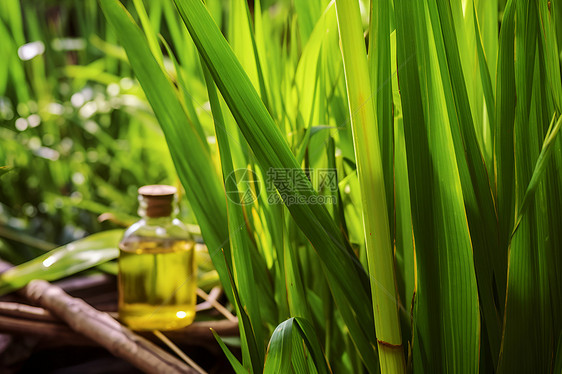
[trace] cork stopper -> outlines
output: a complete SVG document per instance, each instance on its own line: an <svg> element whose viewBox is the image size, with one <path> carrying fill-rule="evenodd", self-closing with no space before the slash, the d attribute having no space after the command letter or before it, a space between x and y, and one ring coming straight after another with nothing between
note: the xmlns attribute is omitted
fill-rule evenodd
<svg viewBox="0 0 562 374"><path fill-rule="evenodd" d="M140 204L139 211L140 214L152 218L165 217L171 215L174 209L173 205L177 191L175 187L167 185L147 185L139 188L138 191Z"/></svg>

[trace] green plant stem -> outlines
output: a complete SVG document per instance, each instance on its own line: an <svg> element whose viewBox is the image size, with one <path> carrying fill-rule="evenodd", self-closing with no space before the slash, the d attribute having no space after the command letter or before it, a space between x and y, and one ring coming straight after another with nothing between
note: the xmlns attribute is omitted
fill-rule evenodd
<svg viewBox="0 0 562 374"><path fill-rule="evenodd" d="M378 345L381 373L405 373L405 365L398 314L398 304L396 294L393 255L387 211L382 163L376 118L374 110L373 95L370 89L369 73L358 3L352 0L337 0L336 6L350 111L351 121L363 211L363 221L370 277L376 333Z"/></svg>

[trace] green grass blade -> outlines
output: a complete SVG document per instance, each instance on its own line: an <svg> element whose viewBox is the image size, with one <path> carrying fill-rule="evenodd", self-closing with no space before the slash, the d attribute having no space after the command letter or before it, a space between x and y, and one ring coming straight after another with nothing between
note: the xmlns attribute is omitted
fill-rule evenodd
<svg viewBox="0 0 562 374"><path fill-rule="evenodd" d="M242 0L230 0L230 8L228 24L228 39L233 51L251 80L255 88L259 92L260 88L258 80L258 75L252 40L253 36L252 26L248 15L247 2Z"/></svg>
<svg viewBox="0 0 562 374"><path fill-rule="evenodd" d="M391 223L394 218L394 206L390 202L394 201L394 183L393 177L394 167L393 163L394 143L393 109L390 42L390 17L392 2L387 0L372 0L371 5L371 12L369 32L369 48L368 52L369 74L371 81L371 95L374 102L377 121L382 167L383 171L388 214L388 219ZM391 224L390 229L391 237L394 237L394 228Z"/></svg>
<svg viewBox="0 0 562 374"><path fill-rule="evenodd" d="M536 164L527 188L517 215L517 220L514 229L515 232L523 216L526 212L532 199L537 189L538 185L546 171L557 137L559 131L562 124L562 117L561 115L555 125L553 118L545 139L539 156L536 162Z"/></svg>
<svg viewBox="0 0 562 374"><path fill-rule="evenodd" d="M398 288L400 292L405 310L402 314L402 329L403 341L408 341L411 334L413 299L416 281L414 251L414 243L412 223L412 214L408 172L401 99L399 89L398 76L396 72L396 32L392 32L391 37L392 67L393 65L392 83L394 107L394 182L395 204L395 256Z"/></svg>
<svg viewBox="0 0 562 374"><path fill-rule="evenodd" d="M487 60L486 60L490 74L492 83L496 83L497 61L499 42L499 33L498 24L500 7L499 0L474 0L474 6L476 11L480 34L484 55L487 56ZM495 111L495 106L493 107L488 107L488 110ZM495 84L493 84L493 91L495 96L496 90ZM492 137L495 131L495 128L491 128ZM505 4L505 1L502 5L502 8Z"/></svg>
<svg viewBox="0 0 562 374"><path fill-rule="evenodd" d="M311 374L316 374L317 372L313 364L309 365L310 360L308 360L306 355L304 346L298 334L292 334L292 353L291 362L294 373Z"/></svg>
<svg viewBox="0 0 562 374"><path fill-rule="evenodd" d="M349 331L349 336L352 340L352 343L360 354L360 358L370 373L378 373L380 364L379 363L377 351L374 349L375 345L374 341L376 340L374 326L370 329L365 329L362 325L364 321L357 321L355 306L350 303L338 303L338 300L342 300L346 297L343 293L344 291L339 287L334 287L334 281L328 278L328 282L334 299L338 306L339 311L345 324L345 328ZM371 352L367 355L366 347L371 347ZM357 364L361 367L361 362Z"/></svg>
<svg viewBox="0 0 562 374"><path fill-rule="evenodd" d="M439 68L437 52L429 22L429 11L422 2L396 1L398 71L403 113L411 197L417 267L417 286L414 310L413 364L415 371L428 372L476 372L478 368L480 323L479 318L479 307L471 244L454 147Z"/></svg>
<svg viewBox="0 0 562 374"><path fill-rule="evenodd" d="M290 373L292 350L292 345L293 325L294 319L292 318L283 322L277 326L272 335L269 343L267 353L264 370L264 374Z"/></svg>
<svg viewBox="0 0 562 374"><path fill-rule="evenodd" d="M239 323L242 327L240 330L240 340L247 342L245 347L247 351L243 352L248 358L244 360L246 365L245 366L246 371L252 374L263 373L263 358L261 353L258 349L257 343L253 335L251 322L246 311L242 306L243 305L234 280L231 269L227 266L227 273L230 289L233 295L233 304L236 310L240 322ZM219 255L225 257L224 251L221 251Z"/></svg>
<svg viewBox="0 0 562 374"><path fill-rule="evenodd" d="M312 357L312 359L319 374L327 374L332 372L323 353L313 326L308 320L302 318L296 317L294 320L294 324L301 337L304 341Z"/></svg>
<svg viewBox="0 0 562 374"><path fill-rule="evenodd" d="M254 363L263 362L264 343L264 335L262 329L262 324L259 301L251 258L250 247L250 241L246 228L243 209L239 202L233 199L233 192L240 196L242 192L238 190L238 182L233 166L228 136L224 124L224 118L222 114L219 98L213 81L206 67L204 66L204 73L207 84L211 108L215 125L215 131L220 153L225 189L229 193L227 204L229 235L231 247L236 249L232 251L233 275L241 303L240 308L244 309L249 317L251 328L245 331L245 337L254 341L248 343L244 341L246 347L243 352L249 352L247 346L256 344L258 357L249 357L251 361L245 360L245 364L248 368ZM241 330L247 327L240 321Z"/></svg>
<svg viewBox="0 0 562 374"><path fill-rule="evenodd" d="M557 39L554 20L555 20L554 14L557 8L561 8L559 4L539 2L539 24L541 35L540 40L543 46L544 54L544 61L547 75L547 85L553 98L555 108L558 113L562 112L562 83L560 68L560 57L556 53L562 43L562 40ZM557 20L559 28L562 20ZM551 12L548 5L550 4L550 8L555 7Z"/></svg>
<svg viewBox="0 0 562 374"><path fill-rule="evenodd" d="M304 318L312 321L310 307L306 297L306 288L301 276L301 272L296 251L299 249L297 248L292 248L291 242L286 235L283 244L284 275L286 286L287 299L291 316Z"/></svg>
<svg viewBox="0 0 562 374"><path fill-rule="evenodd" d="M320 0L311 0L309 1L297 1L293 3L295 7L298 20L299 29L301 42L304 46L308 42L308 38L309 38L321 14L323 6L324 1Z"/></svg>
<svg viewBox="0 0 562 374"><path fill-rule="evenodd" d="M321 350L314 332L312 325L304 319L300 318L290 318L277 326L270 339L265 366L264 373L268 374L287 373L291 372L291 363L295 358L295 344L304 339L304 344L311 354L313 366L319 374L329 374L331 371ZM296 370L296 374L304 371ZM299 337L295 341L294 337ZM300 367L304 366L301 363Z"/></svg>
<svg viewBox="0 0 562 374"><path fill-rule="evenodd" d="M549 238L551 238L551 249L547 255L549 282L553 311L562 310L562 261L562 234L558 228L562 226L562 175L560 171L562 167L562 141L559 135L552 152L552 161L547 169L545 181L548 199L547 208L549 219ZM539 2L540 30L541 28L539 50L543 57L548 85L541 85L545 90L545 96L552 97L552 103L550 107L547 100L547 113L553 113L560 114L562 107L562 81L559 68L560 60L556 53L562 43L562 36L556 33L556 26L560 27L560 8L559 4ZM553 328L554 332L562 331L562 319L559 314L554 313Z"/></svg>
<svg viewBox="0 0 562 374"><path fill-rule="evenodd" d="M159 64L163 67L163 58L156 34L152 25L150 21L142 0L132 0L138 15L146 37L148 44L153 55L157 60Z"/></svg>
<svg viewBox="0 0 562 374"><path fill-rule="evenodd" d="M481 120L483 125L487 127L488 131L483 134L487 135L483 138L483 152L487 157L485 161L490 178L494 180L494 161L493 163L494 135L497 127L496 110L496 106L489 103L491 97L495 98L496 92L496 81L497 61L499 41L499 30L498 25L500 5L498 4L498 0L474 0L474 11L478 26L475 25L475 32L476 38L480 38L480 42L475 40L478 52L478 61L483 90L484 98L484 103L482 116ZM482 78L482 74L488 74L492 90L492 95L486 93L488 89L488 78ZM481 64L482 60L480 51L486 58L486 69ZM482 98L475 97L477 100Z"/></svg>
<svg viewBox="0 0 562 374"><path fill-rule="evenodd" d="M474 26L476 30L476 43L478 55L478 61L480 73L480 78L483 88L483 92L487 110L489 125L491 129L490 133L494 133L496 126L496 121L494 89L492 85L492 81L490 75L488 59L484 52L484 47L482 43L481 32L478 24L478 20L475 9L473 11ZM495 59L496 55L491 55L489 59Z"/></svg>
<svg viewBox="0 0 562 374"><path fill-rule="evenodd" d="M244 367L238 360L234 355L228 348L220 337L216 332L215 330L211 329L212 333L216 340L219 344L223 352L234 370L236 374L247 374L248 372Z"/></svg>
<svg viewBox="0 0 562 374"><path fill-rule="evenodd" d="M498 55L496 90L496 111L497 125L494 137L494 159L496 179L496 193L499 230L499 248L507 248L514 218L514 150L513 143L516 99L515 92L514 48L515 28L515 1L508 0L504 12L500 34L500 41Z"/></svg>
<svg viewBox="0 0 562 374"><path fill-rule="evenodd" d="M193 103L194 99L190 94L186 82L185 78L183 77L182 70L172 50L164 38L160 34L160 39L174 65L176 73L178 85L180 89L181 101L185 111L188 115L188 116L192 121L194 128L198 135L201 139L205 139L205 134L202 126L196 113L196 110ZM206 148L208 149L208 145Z"/></svg>
<svg viewBox="0 0 562 374"><path fill-rule="evenodd" d="M560 190L552 177L560 173L550 174L554 171L545 163L548 159L548 146L541 151L541 141L546 138L545 146L559 124L551 121L556 93L553 88L541 82L549 81L546 54L553 54L547 49L556 49L556 43L546 45L538 41L544 37L541 27L539 1L517 1L515 27L515 58L514 62L517 102L514 135L515 163L515 212L525 211L520 220L510 243L507 286L502 345L502 353L497 372L530 371L548 372L551 368L554 351L553 343L560 331L559 296L556 290L557 270L561 263L556 253L560 251L560 244L554 241L557 234L551 231L554 226L559 226L560 220L553 221L558 213ZM547 171L547 178L540 178L545 167Z"/></svg>
<svg viewBox="0 0 562 374"><path fill-rule="evenodd" d="M485 163L488 158L481 150L484 144L478 141L474 123L481 122L474 119L473 114L476 104L470 102L469 91L480 92L470 81L465 82L461 56L460 47L466 44L478 44L477 37L473 36L473 40L467 41L462 28L456 29L452 14L462 13L461 4L447 5L443 2L437 2L437 6L430 3L429 8L445 97L461 182L474 255L474 262L481 298L483 313L486 322L487 334L493 357L497 357L500 344L500 321L498 308L494 303L494 294L504 295L503 282L494 282L494 279L503 279L506 262L497 241L497 221L492 188ZM466 11L474 29L474 16L470 17L473 8L469 7ZM467 43L457 43L458 39L463 40ZM458 38L454 36L456 32L462 35ZM487 70L487 66L483 64L483 68ZM468 33L469 36L477 33Z"/></svg>

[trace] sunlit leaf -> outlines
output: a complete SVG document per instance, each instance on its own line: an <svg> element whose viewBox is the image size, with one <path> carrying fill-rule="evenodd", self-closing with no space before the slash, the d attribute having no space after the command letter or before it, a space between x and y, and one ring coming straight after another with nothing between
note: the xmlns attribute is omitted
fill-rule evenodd
<svg viewBox="0 0 562 374"><path fill-rule="evenodd" d="M118 257L119 252L118 248L118 244L123 234L123 230L117 229L98 233L55 249L30 261L10 269L0 275L0 294L5 294L23 287L29 282L34 279L41 279L49 281L56 280L76 273L114 259Z"/></svg>

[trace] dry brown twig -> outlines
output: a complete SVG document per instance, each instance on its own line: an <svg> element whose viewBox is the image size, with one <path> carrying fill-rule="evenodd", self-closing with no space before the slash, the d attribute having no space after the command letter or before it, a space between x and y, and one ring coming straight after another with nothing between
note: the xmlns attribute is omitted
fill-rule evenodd
<svg viewBox="0 0 562 374"><path fill-rule="evenodd" d="M176 358L144 338L137 335L114 319L106 313L97 311L81 299L74 298L64 292L60 287L54 286L45 281L39 280L34 280L23 289L23 293L30 301L43 307L64 321L74 330L81 333L107 349L113 354L126 360L147 373L198 373Z"/></svg>
<svg viewBox="0 0 562 374"><path fill-rule="evenodd" d="M207 303L208 303L224 316L230 321L237 322L237 318L221 304L217 300L219 292L218 288L214 288L209 294L207 294L199 288L197 288L197 295L203 299Z"/></svg>
<svg viewBox="0 0 562 374"><path fill-rule="evenodd" d="M7 316L17 317L27 319L46 321L54 322L57 319L51 315L53 314L42 308L14 302L10 302L0 301L0 314Z"/></svg>
<svg viewBox="0 0 562 374"><path fill-rule="evenodd" d="M52 342L63 344L70 341L74 345L97 345L92 340L73 330L59 319L43 308L14 302L8 302L0 301L0 331L5 333L41 336ZM209 348L217 342L211 332L211 328L221 336L239 336L238 321L218 320L216 321L197 321L182 329L164 332L165 335L178 344L187 345L200 345ZM146 332L140 335L152 340L151 335ZM118 318L116 313L107 313L114 318Z"/></svg>

